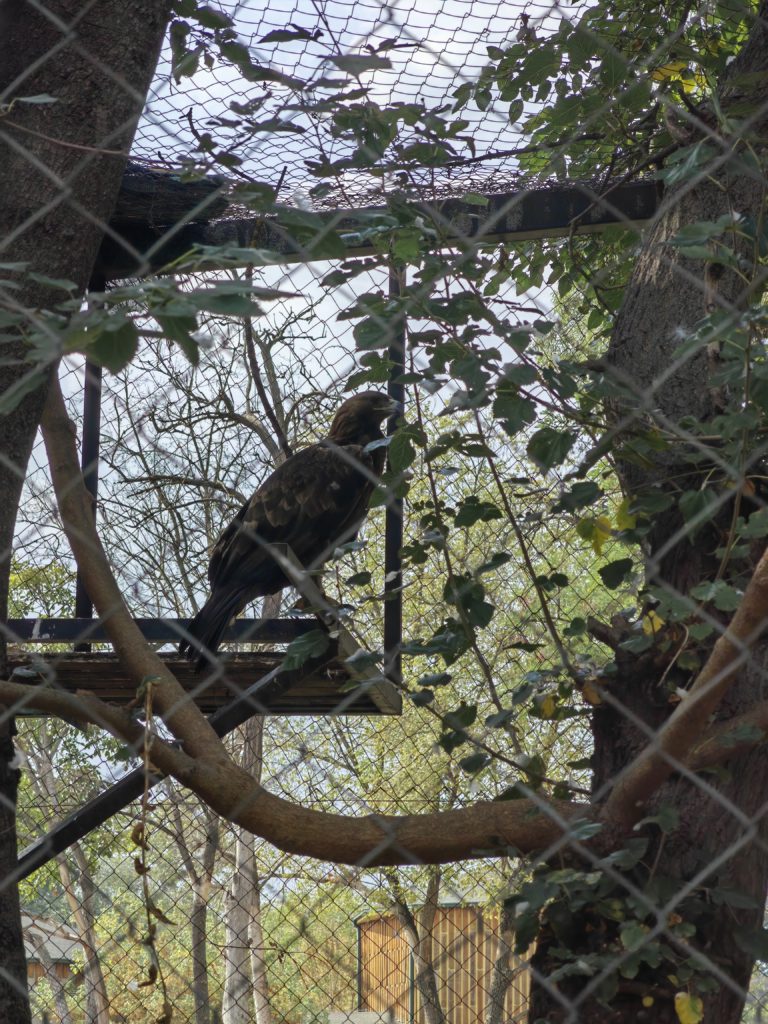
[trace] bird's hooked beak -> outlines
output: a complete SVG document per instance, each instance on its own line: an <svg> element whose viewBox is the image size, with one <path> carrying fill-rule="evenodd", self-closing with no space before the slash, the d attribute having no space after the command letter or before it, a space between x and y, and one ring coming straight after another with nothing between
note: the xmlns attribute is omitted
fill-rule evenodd
<svg viewBox="0 0 768 1024"><path fill-rule="evenodd" d="M404 405L402 402L389 397L387 405L385 410L387 417L396 416L402 416L404 413Z"/></svg>

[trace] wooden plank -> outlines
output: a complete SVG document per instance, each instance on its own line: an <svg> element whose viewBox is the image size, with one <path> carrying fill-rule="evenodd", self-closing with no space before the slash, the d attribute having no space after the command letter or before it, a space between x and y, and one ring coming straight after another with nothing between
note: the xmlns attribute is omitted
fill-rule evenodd
<svg viewBox="0 0 768 1024"><path fill-rule="evenodd" d="M11 619L6 622L6 636L11 641L30 643L72 643L84 641L99 643L110 642L105 628L100 619L56 618L42 618ZM316 628L315 620L308 618L260 619L236 619L226 628L222 643L286 643ZM139 618L134 620L144 637L151 642L167 642L176 644L182 639L191 619L186 618Z"/></svg>
<svg viewBox="0 0 768 1024"><path fill-rule="evenodd" d="M362 686L346 692L349 676L345 667L334 661L325 671L312 673L294 682L292 677L278 674L254 699L253 713L296 715L308 714L377 715L398 713L400 706L374 699L374 689ZM58 686L70 692L86 692L109 702L125 706L135 697L135 688L114 654L107 652L84 653L68 652L41 655L34 653L12 651L9 660L9 670L14 681ZM197 674L192 663L174 653L159 655L204 713L211 713L223 708L255 682L278 669L285 653L264 651L250 654L235 654L222 656L221 669L209 676ZM36 711L20 708L15 713L37 715Z"/></svg>

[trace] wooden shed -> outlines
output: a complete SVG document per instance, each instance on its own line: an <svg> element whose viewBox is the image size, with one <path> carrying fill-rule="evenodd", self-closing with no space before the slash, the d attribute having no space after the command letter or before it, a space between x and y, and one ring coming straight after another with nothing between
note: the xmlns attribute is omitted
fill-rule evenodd
<svg viewBox="0 0 768 1024"><path fill-rule="evenodd" d="M432 959L435 967L441 1004L449 1024L485 1024L494 976L494 968L500 952L499 931L499 911L476 905L442 905L437 909L432 936ZM414 965L407 939L395 912L364 916L357 920L358 936L358 1009L385 1015L397 1024L427 1024L415 980ZM512 955L512 979L505 996L504 1024L525 1020L528 1006L529 978L526 962Z"/></svg>
<svg viewBox="0 0 768 1024"><path fill-rule="evenodd" d="M52 973L63 983L76 976L75 967L81 948L79 938L71 929L60 923L23 911L21 916L25 950L27 958L28 980L30 988L39 981L46 978Z"/></svg>

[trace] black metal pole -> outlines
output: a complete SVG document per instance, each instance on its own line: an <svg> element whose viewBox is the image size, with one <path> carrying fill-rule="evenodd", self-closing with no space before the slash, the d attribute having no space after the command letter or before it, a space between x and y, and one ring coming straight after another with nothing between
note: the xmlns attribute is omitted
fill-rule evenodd
<svg viewBox="0 0 768 1024"><path fill-rule="evenodd" d="M402 609L402 571L401 552L403 537L403 500L397 497L393 502L388 503L385 516L385 591L384 614L384 668L386 676L397 684L401 681ZM405 370L406 321L404 315L397 318L388 350L388 357L391 363L388 385L388 395L404 407L405 387L401 380ZM389 297L401 297L405 284L405 270L391 266L389 274ZM387 433L392 434L396 428L399 416L395 414L388 420Z"/></svg>
<svg viewBox="0 0 768 1024"><path fill-rule="evenodd" d="M102 378L102 367L87 359L85 369L81 463L85 485L93 500L93 511L95 519L98 492ZM76 581L75 604L75 617L87 619L92 617L93 605L78 570ZM76 649L91 649L88 647L77 647Z"/></svg>

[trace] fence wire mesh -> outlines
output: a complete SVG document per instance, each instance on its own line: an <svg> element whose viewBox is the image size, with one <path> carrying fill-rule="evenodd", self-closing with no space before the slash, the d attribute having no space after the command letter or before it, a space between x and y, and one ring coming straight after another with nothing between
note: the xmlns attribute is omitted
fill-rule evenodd
<svg viewBox="0 0 768 1024"><path fill-rule="evenodd" d="M0 144L0 329L3 343L0 538L9 574L2 701L3 811L0 988L22 996L0 1019L22 1024L27 991L33 1020L71 1024L497 1024L586 1021L760 1021L768 1014L765 809L766 450L764 211L768 43L765 5L573 3L272 1L206 5L176 0L166 23L152 4L26 2L0 13ZM18 891L27 977L14 966L13 897Z"/></svg>

